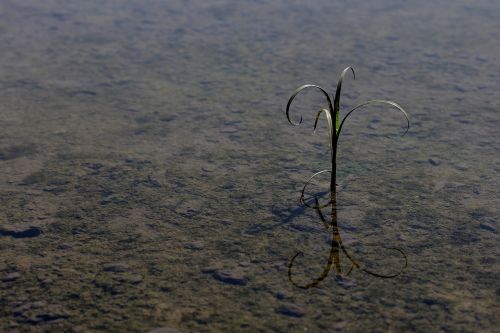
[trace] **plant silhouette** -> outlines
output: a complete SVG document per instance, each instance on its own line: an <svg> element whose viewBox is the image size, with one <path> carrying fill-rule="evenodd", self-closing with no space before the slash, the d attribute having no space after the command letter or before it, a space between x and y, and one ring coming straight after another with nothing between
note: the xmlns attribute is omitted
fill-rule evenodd
<svg viewBox="0 0 500 333"><path fill-rule="evenodd" d="M324 96L327 102L327 108L321 108L316 115L314 125L315 132L320 116L324 113L327 121L329 134L329 143L331 154L331 170L323 170L313 174L305 184L302 189L300 200L301 204L316 210L321 221L327 229L331 228L332 238L329 257L326 265L318 278L307 284L301 285L295 282L292 277L292 271L294 263L297 257L303 255L302 251L295 254L290 261L288 268L288 276L291 283L297 287L305 289L317 286L322 281L327 277L333 267L342 276L346 276L350 274L355 267L368 274L378 277L385 278L390 278L395 277L402 273L407 264L407 258L404 252L398 248L390 247L386 248L397 251L402 254L405 260L404 265L398 273L390 275L379 274L368 269L359 264L348 252L342 242L337 222L336 176L336 170L337 146L340 135L345 122L353 112L371 104L385 104L393 107L400 111L405 117L407 124L406 129L403 135L405 135L409 129L410 125L409 117L406 111L398 104L392 101L386 100L370 100L360 104L348 111L340 122L340 99L343 81L347 73L351 71L355 79L355 73L353 68L349 66L342 71L339 79L333 101L329 94L319 86L311 84L307 84L300 87L295 90L288 101L286 108L286 115L288 120L292 125L296 126L302 123L302 115L297 123L292 121L290 115L290 108L297 95L304 90L310 88L318 89ZM317 196L313 196L314 203L305 199L305 193L307 187L319 174L330 173L330 200L324 204L320 204ZM345 254L351 264L350 268L347 273L343 274L340 262L340 256L341 252ZM331 206L331 223L327 222L321 209Z"/></svg>
<svg viewBox="0 0 500 333"><path fill-rule="evenodd" d="M386 104L391 106L402 112L406 119L407 123L407 127L403 135L409 130L410 124L409 118L407 112L398 104L392 101L386 100L370 100L356 106L349 111L340 122L340 98L343 81L349 70L353 73L353 77L355 78L355 73L353 68L348 65L342 72L338 82L334 99L332 105L332 100L329 94L324 89L319 86L311 84L304 85L296 89L288 101L286 108L286 115L288 120L292 125L296 126L302 123L302 115L298 123L291 120L290 115L290 108L294 100L299 93L309 88L315 88L320 90L326 98L328 106L328 108L322 108L317 112L314 125L314 131L316 129L319 118L323 112L326 115L328 126L330 140L331 160L331 170L323 170L313 175L306 184L306 185L316 176L324 172L331 172L330 192L335 192L337 146L340 135L345 122L353 112L371 104Z"/></svg>

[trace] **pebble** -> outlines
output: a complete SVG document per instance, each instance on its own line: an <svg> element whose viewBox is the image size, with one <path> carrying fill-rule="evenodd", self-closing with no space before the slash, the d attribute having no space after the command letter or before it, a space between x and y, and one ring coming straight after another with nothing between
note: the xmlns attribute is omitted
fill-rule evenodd
<svg viewBox="0 0 500 333"><path fill-rule="evenodd" d="M72 245L68 243L61 243L57 245L57 249L64 250L73 248L72 247Z"/></svg>
<svg viewBox="0 0 500 333"><path fill-rule="evenodd" d="M437 166L441 164L441 161L435 158L429 158L428 161L432 166Z"/></svg>
<svg viewBox="0 0 500 333"><path fill-rule="evenodd" d="M30 227L22 226L2 226L4 227L0 227L0 235L6 236L10 236L16 238L27 238L39 236L42 232L40 228L29 226Z"/></svg>
<svg viewBox="0 0 500 333"><path fill-rule="evenodd" d="M215 272L218 268L214 266L208 266L201 269L202 274L203 273L211 273Z"/></svg>
<svg viewBox="0 0 500 333"><path fill-rule="evenodd" d="M282 291L278 291L275 296L276 296L276 298L280 300L285 300L283 299L288 298L290 297L286 292Z"/></svg>
<svg viewBox="0 0 500 333"><path fill-rule="evenodd" d="M340 276L336 276L335 279L339 286L344 287L342 288L348 289L354 287L356 284L351 280L344 278L343 278Z"/></svg>
<svg viewBox="0 0 500 333"><path fill-rule="evenodd" d="M11 272L13 273L9 273L0 278L1 281L4 282L9 282L14 281L20 277L21 277L21 274L18 272Z"/></svg>
<svg viewBox="0 0 500 333"><path fill-rule="evenodd" d="M247 268L245 267L250 267L251 265L251 263L247 261L242 261L238 263L239 266L243 267Z"/></svg>
<svg viewBox="0 0 500 333"><path fill-rule="evenodd" d="M226 225L231 225L232 223L233 222L227 219L223 219L222 221L221 219L221 224L225 225L228 226Z"/></svg>
<svg viewBox="0 0 500 333"><path fill-rule="evenodd" d="M238 132L238 128L234 126L225 126L225 127L221 129L221 133L232 134Z"/></svg>
<svg viewBox="0 0 500 333"><path fill-rule="evenodd" d="M278 307L276 311L276 312L283 315L294 317L301 317L305 315L305 311L298 305L294 303L285 303Z"/></svg>
<svg viewBox="0 0 500 333"><path fill-rule="evenodd" d="M129 270L129 266L127 264L118 262L116 263L109 263L104 265L103 267L104 271L111 272L115 272L113 273L120 272L124 272L128 270Z"/></svg>
<svg viewBox="0 0 500 333"><path fill-rule="evenodd" d="M439 301L435 299L429 298L425 298L421 301L427 305L434 305L439 304Z"/></svg>
<svg viewBox="0 0 500 333"><path fill-rule="evenodd" d="M202 171L207 172L213 172L217 170L217 166L213 164L208 164L201 167Z"/></svg>
<svg viewBox="0 0 500 333"><path fill-rule="evenodd" d="M188 249L195 250L203 250L204 246L202 242L194 241L196 242L192 242L185 245L184 247Z"/></svg>
<svg viewBox="0 0 500 333"><path fill-rule="evenodd" d="M245 276L243 271L238 269L229 269L225 268L227 269L217 269L212 272L212 275L215 279L228 284L237 285L246 285L248 281L247 277Z"/></svg>
<svg viewBox="0 0 500 333"><path fill-rule="evenodd" d="M495 228L491 225L487 223L484 223L484 222L480 224L480 228L486 231L488 231L496 234L497 233Z"/></svg>

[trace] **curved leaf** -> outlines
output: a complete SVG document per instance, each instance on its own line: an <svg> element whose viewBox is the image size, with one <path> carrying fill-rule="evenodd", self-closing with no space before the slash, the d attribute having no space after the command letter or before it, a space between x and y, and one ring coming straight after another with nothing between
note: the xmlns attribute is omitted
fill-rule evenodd
<svg viewBox="0 0 500 333"><path fill-rule="evenodd" d="M355 79L355 73L354 69L350 66L348 66L342 72L337 85L334 101L334 111L336 120L335 125L336 123L336 131L338 131L339 126L339 122L340 102L340 98L342 86L343 81L347 72L351 70L353 74L353 78Z"/></svg>
<svg viewBox="0 0 500 333"><path fill-rule="evenodd" d="M286 115L288 120L292 125L296 126L302 123L302 114L300 120L298 123L293 122L290 117L289 113L290 107L294 99L299 93L305 89L310 88L316 88L320 90L325 96L327 100L330 111L333 112L333 108L330 96L328 94L324 89L316 85L308 84L306 84L296 89L288 101L286 108Z"/></svg>
<svg viewBox="0 0 500 333"><path fill-rule="evenodd" d="M407 133L410 127L410 122L409 117L406 111L398 104L392 101L386 100L370 100L355 107L349 111L343 119L337 131L337 137L339 137L340 133L345 121L350 115L352 113L356 110L369 104L387 104L392 106L396 108L403 113L407 121L407 127L404 133L403 132L403 136Z"/></svg>
<svg viewBox="0 0 500 333"><path fill-rule="evenodd" d="M316 177L318 175L326 172L327 173L332 173L332 171L328 170L322 170L312 175L309 179L304 185L301 193L300 202L306 206L311 208L318 209L324 208L329 206L332 204L332 200L331 199L328 203L321 205L316 204L315 206L312 206L305 201L304 196L306 187L310 184L314 177Z"/></svg>
<svg viewBox="0 0 500 333"><path fill-rule="evenodd" d="M333 127L332 118L330 112L326 109L321 109L317 114L315 119L314 128L314 134L316 131L317 125L319 118L323 112L324 113L325 113L327 118L329 135L330 141L329 139L329 144L331 152L333 155L333 151L332 142L334 133L333 131Z"/></svg>

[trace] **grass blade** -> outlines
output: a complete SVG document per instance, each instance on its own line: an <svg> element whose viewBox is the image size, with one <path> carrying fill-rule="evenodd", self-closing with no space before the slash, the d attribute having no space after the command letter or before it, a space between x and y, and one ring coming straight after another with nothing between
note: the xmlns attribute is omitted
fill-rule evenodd
<svg viewBox="0 0 500 333"><path fill-rule="evenodd" d="M331 113L326 109L321 109L317 114L315 119L314 128L314 134L316 131L317 125L319 118L323 112L324 113L325 113L327 118L329 135L330 141L329 139L330 144L329 144L332 155L333 153L332 141L333 137L333 126Z"/></svg>
<svg viewBox="0 0 500 333"><path fill-rule="evenodd" d="M342 127L343 127L344 123L351 113L355 112L354 111L363 107L370 104L387 104L392 106L396 108L400 111L402 112L406 119L407 123L407 127L404 133L403 132L403 136L407 133L410 127L410 122L409 117L406 111L398 104L392 101L384 100L370 100L355 107L349 111L343 119L337 131L337 137L340 135Z"/></svg>
<svg viewBox="0 0 500 333"><path fill-rule="evenodd" d="M300 202L306 206L315 209L319 209L327 207L331 205L332 204L331 199L328 203L321 205L316 204L318 205L313 206L307 203L305 199L305 192L306 188L316 176L317 176L324 173L331 173L331 171L329 170L322 170L312 175L309 179L304 185L301 193Z"/></svg>
<svg viewBox="0 0 500 333"><path fill-rule="evenodd" d="M328 94L324 89L316 85L308 84L306 84L296 89L291 96L288 101L286 108L286 115L289 122L291 124L295 126L299 125L302 121L302 114L298 123L293 122L290 117L289 113L290 109L290 107L295 97L302 91L308 88L315 88L320 90L325 96L327 100L330 111L333 112L333 108L330 96Z"/></svg>
<svg viewBox="0 0 500 333"><path fill-rule="evenodd" d="M339 129L339 120L340 102L340 98L342 86L343 81L347 72L351 70L353 74L353 78L355 79L355 73L354 69L350 66L348 66L342 72L337 85L334 101L334 111L336 120L335 125L337 133Z"/></svg>

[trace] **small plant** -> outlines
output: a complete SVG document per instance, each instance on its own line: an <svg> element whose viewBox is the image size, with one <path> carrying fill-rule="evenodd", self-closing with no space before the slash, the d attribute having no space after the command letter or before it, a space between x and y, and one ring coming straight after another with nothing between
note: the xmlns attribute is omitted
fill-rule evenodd
<svg viewBox="0 0 500 333"><path fill-rule="evenodd" d="M329 142L331 153L331 170L323 170L314 174L306 183L302 191L301 201L307 205L304 200L304 192L306 187L314 178L320 174L327 172L331 173L330 189L331 193L335 193L336 177L336 162L338 141L345 122L350 115L355 111L365 106L372 104L386 104L391 106L402 112L407 122L407 128L403 135L409 130L410 124L409 118L407 112L398 104L392 101L386 100L370 100L360 104L349 110L340 122L340 98L343 80L348 72L351 71L355 80L355 73L353 68L349 66L345 68L342 72L338 82L332 105L332 100L330 96L324 89L319 86L311 84L304 85L296 89L288 101L286 108L286 116L291 125L298 126L302 121L302 115L298 123L291 120L290 115L290 108L295 98L299 93L308 88L315 88L321 91L326 98L328 108L322 108L317 112L314 125L315 132L320 116L324 113L327 119L330 142Z"/></svg>
<svg viewBox="0 0 500 333"><path fill-rule="evenodd" d="M336 162L338 141L345 122L350 115L355 111L370 104L386 104L395 108L403 114L407 122L406 130L403 135L409 130L410 124L409 118L407 112L398 104L392 101L386 100L370 100L360 104L349 110L340 122L340 98L343 80L348 72L351 71L355 79L355 72L351 66L345 68L342 72L338 82L333 102L329 94L322 88L316 85L308 84L302 86L295 90L288 102L286 108L286 115L288 120L292 125L296 126L302 123L302 115L299 122L293 122L290 117L290 108L295 98L299 93L308 88L314 88L320 90L326 98L327 104L327 108L321 108L316 115L314 125L314 131L316 130L319 118L324 113L327 120L330 141L329 142L331 154L331 170L323 170L313 174L305 184L302 190L300 199L301 203L308 207L317 210L319 218L326 228L332 227L332 236L331 249L327 264L319 276L310 283L301 286L292 280L292 270L295 259L304 253L299 252L293 256L289 264L288 271L288 276L291 283L297 287L305 289L316 286L328 275L333 266L339 274L345 276L349 275L355 267L373 276L384 278L391 278L399 275L407 265L407 259L405 254L402 250L392 247L386 248L397 251L403 255L405 262L401 270L395 274L387 275L376 273L361 266L347 251L342 242L337 224L336 180ZM305 199L305 190L315 177L324 173L330 173L330 199L326 204L320 205L319 201L317 196L313 196L314 203ZM343 275L341 270L340 259L341 252L345 254L351 264L349 271ZM331 205L331 222L328 224L321 209Z"/></svg>

